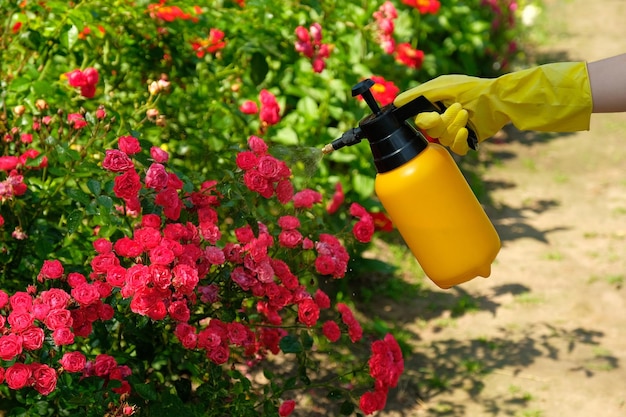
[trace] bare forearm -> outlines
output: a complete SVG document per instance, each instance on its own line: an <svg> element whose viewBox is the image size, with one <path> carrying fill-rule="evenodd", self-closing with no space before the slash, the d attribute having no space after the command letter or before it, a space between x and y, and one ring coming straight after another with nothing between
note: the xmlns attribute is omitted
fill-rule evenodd
<svg viewBox="0 0 626 417"><path fill-rule="evenodd" d="M588 70L591 87L593 102L593 113L626 112L626 54L622 54L616 56L593 62L588 64Z"/></svg>

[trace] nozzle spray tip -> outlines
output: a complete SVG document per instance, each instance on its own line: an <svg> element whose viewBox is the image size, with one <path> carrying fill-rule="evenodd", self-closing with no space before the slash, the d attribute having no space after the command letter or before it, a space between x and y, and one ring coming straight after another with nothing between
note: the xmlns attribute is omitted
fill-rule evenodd
<svg viewBox="0 0 626 417"><path fill-rule="evenodd" d="M329 154L334 151L332 144L327 144L322 148L322 152L324 155Z"/></svg>

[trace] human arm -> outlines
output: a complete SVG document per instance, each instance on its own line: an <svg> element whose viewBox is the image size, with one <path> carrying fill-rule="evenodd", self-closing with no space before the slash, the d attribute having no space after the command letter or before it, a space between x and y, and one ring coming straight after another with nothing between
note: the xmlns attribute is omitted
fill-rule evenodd
<svg viewBox="0 0 626 417"><path fill-rule="evenodd" d="M626 111L626 53L615 56L588 63L588 70L593 100L593 113L623 112Z"/></svg>
<svg viewBox="0 0 626 417"><path fill-rule="evenodd" d="M416 125L432 136L443 135L444 140L440 142L462 156L469 148L463 134L463 129L453 126L465 117L477 134L479 142L489 138L509 122L522 130L562 132L589 130L591 112L626 111L626 73L622 69L626 61L626 54L593 63L577 62L552 63L507 74L492 79L455 75L446 75L438 77L399 95L393 103L398 107L422 94L432 102L441 101L451 112L455 103L460 104L462 109L458 114L441 115L424 113L416 117Z"/></svg>

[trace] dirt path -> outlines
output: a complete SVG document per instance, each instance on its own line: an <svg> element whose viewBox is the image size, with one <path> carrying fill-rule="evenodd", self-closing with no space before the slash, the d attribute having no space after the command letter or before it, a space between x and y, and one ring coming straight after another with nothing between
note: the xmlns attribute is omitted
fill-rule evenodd
<svg viewBox="0 0 626 417"><path fill-rule="evenodd" d="M427 299L421 299L392 314L404 321L406 331L411 333L417 352L407 363L407 375L385 416L422 416L609 417L626 416L626 114L593 115L591 131L567 135L539 135L507 129L508 137L499 143L491 142L485 146L491 164L485 174L493 201L488 210L503 240L503 246L488 280L478 279L446 292L434 290ZM578 0L548 0L546 17L551 29L540 54L546 59L594 60L626 51L623 18L626 14L626 2L619 0L588 1ZM415 404L411 411L393 410L395 404Z"/></svg>

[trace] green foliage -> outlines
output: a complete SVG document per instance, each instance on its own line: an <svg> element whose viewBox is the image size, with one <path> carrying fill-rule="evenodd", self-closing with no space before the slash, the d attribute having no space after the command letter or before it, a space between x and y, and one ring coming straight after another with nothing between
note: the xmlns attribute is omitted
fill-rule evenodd
<svg viewBox="0 0 626 417"><path fill-rule="evenodd" d="M364 104L350 96L351 86L366 77L381 76L402 91L443 73L458 72L484 76L497 75L516 55L509 45L518 33L505 0L487 3L477 0L443 2L437 13L426 13L397 1L394 40L424 52L424 59L412 67L398 61L393 53L384 53L375 16L382 4L357 0L282 1L277 0L215 1L208 7L184 0L172 5L141 0L50 0L37 2L9 0L0 2L0 274L3 292L11 294L29 289L34 298L53 288L70 292L68 272L79 273L94 281L105 281L94 269L94 241L105 238L113 243L132 236L141 225L141 215L156 214L167 224L200 224L197 208L188 198L208 181L215 181L215 195L220 195L220 238L211 244L222 247L235 241L234 230L248 225L258 237L261 221L276 240L281 232L275 220L285 215L298 216L303 236L316 243L324 232L337 237L347 249L351 262L358 262L368 245L353 239L347 201L357 201L372 213L381 209L373 194L374 172L367 144L336 152L321 161L320 147L356 125L366 113ZM343 387L372 385L367 370L368 349L344 336L333 345L320 333L321 321L314 326L302 325L296 302L285 307L283 327L265 322L257 307L262 296L236 286L230 278L233 265L211 266L202 278L219 287L220 303L195 303L189 322L206 329L207 321L247 324L252 330L283 328L277 348L290 365L260 369L259 363L270 355L266 351L249 363L244 350L234 348L229 362L219 364L202 351L184 348L174 334L178 323L135 313L132 294L123 295L117 286L100 301L113 309L113 319L94 321L91 330L68 345L51 340L49 327L41 347L1 362L4 369L19 363L50 365L58 374L56 389L46 395L32 388L14 389L0 385L0 408L12 415L129 415L236 416L277 415L279 404L296 390L325 389L341 415L359 414L359 397L366 388L348 389ZM167 173L180 181L181 217L173 219L156 200L159 191L147 186L138 191L138 202L121 199L117 173L102 170L106 151L119 146L119 137L134 137L145 151L154 146L168 153ZM251 193L234 161L252 135L262 137L272 155L289 163L295 188L318 191L323 200L310 209ZM109 354L132 373L125 378L79 375L59 368L58 361L66 352L82 352L91 360ZM313 295L320 282L333 288L314 265L317 256L311 248L288 251L273 247L270 256L288 262L305 293ZM328 48L323 65L296 49L298 26L310 32L313 24L321 24L321 44ZM258 105L266 91L276 98L280 119L272 121L262 114L243 112L239 106L251 101ZM47 260L57 260L66 267L61 279L45 281L39 274ZM132 163L143 180L156 158L146 152L132 153ZM333 216L325 210L340 182L346 202ZM394 269L378 260L356 266L385 273ZM151 263L150 257L145 253L124 262L124 268ZM77 72L97 71L98 80L86 84L74 78ZM252 384L249 372L263 373L268 384ZM345 313L329 310L323 320L338 321ZM391 298L407 288L388 286L383 292ZM77 318L83 307L72 297L71 309ZM326 354L340 362L329 369ZM14 310L2 305L3 318ZM44 329L42 316L34 322ZM211 245L196 243L202 251ZM349 326L343 316L342 332Z"/></svg>

